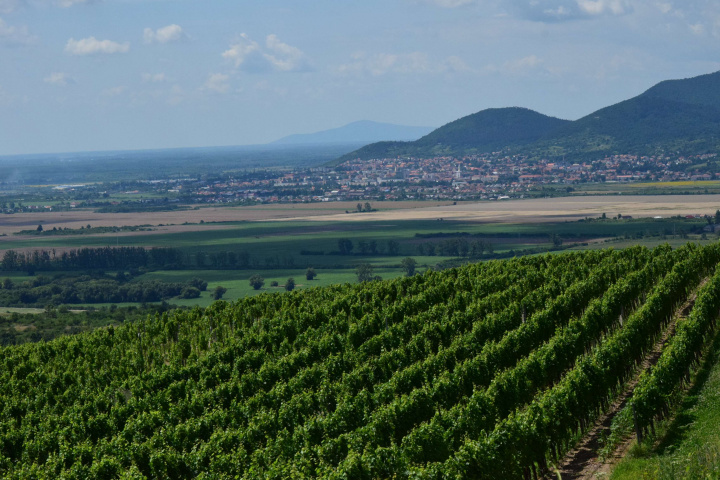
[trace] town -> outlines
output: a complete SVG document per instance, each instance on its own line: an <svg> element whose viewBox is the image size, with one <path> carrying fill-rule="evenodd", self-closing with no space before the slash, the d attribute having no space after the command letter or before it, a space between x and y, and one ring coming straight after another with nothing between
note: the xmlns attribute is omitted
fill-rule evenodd
<svg viewBox="0 0 720 480"><path fill-rule="evenodd" d="M182 177L76 185L61 185L45 188L46 198L52 198L55 202L24 204L20 202L6 202L0 205L4 213L75 209L80 207L104 209L109 212L136 209L170 208L181 205L247 205L277 203L351 201L436 200L467 201L541 197L568 194L581 185L605 185L631 183L707 181L720 179L720 166L717 162L717 153L688 157L616 155L593 161L574 162L569 160L531 160L525 157L495 153L457 158L448 156L429 158L390 158L350 161L334 166L291 168L250 169L209 174L199 177Z"/></svg>

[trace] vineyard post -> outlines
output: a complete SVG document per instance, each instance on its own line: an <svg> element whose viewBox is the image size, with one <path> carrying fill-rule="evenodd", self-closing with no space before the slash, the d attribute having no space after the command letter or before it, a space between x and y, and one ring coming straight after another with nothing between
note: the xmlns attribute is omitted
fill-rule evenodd
<svg viewBox="0 0 720 480"><path fill-rule="evenodd" d="M638 422L636 405L633 402L633 416L636 433L638 444L642 444L643 438L642 430Z"/></svg>

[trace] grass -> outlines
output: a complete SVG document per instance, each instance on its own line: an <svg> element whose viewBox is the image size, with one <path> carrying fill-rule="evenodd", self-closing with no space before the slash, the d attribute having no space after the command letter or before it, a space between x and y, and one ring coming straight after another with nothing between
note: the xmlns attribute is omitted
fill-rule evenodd
<svg viewBox="0 0 720 480"><path fill-rule="evenodd" d="M306 268L289 268L291 269L255 270L178 270L150 272L137 278L137 281L152 280L159 280L169 282L182 282L194 277L200 278L208 282L207 291L201 293L200 299L169 299L168 303L179 306L207 306L213 302L211 294L217 285L228 289L222 299L230 301L249 296L257 295L261 293L284 292L284 285L289 277L296 281L296 289L301 289L326 286L343 283L356 283L357 279L354 269L316 269L317 277L311 281L306 280L305 274ZM374 273L385 279L391 279L404 275L400 267L386 267L374 265ZM249 283L249 277L255 274L260 274L265 280L265 285L259 290L255 290ZM270 287L271 281L277 281L279 287ZM423 271L426 267L420 264L417 271Z"/></svg>
<svg viewBox="0 0 720 480"><path fill-rule="evenodd" d="M36 308L14 307L0 307L0 315L9 315L13 313L26 314L38 314L43 313L46 311L43 309Z"/></svg>
<svg viewBox="0 0 720 480"><path fill-rule="evenodd" d="M657 446L635 446L630 455L614 469L611 480L650 479L666 480L679 478L692 479L720 479L720 347L720 335L718 335L711 353L696 378L695 385L688 393L677 414Z"/></svg>

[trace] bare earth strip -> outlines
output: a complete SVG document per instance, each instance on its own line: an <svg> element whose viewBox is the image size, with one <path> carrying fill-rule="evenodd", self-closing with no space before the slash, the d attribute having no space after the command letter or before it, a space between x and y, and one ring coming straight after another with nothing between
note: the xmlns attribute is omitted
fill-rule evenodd
<svg viewBox="0 0 720 480"><path fill-rule="evenodd" d="M437 219L488 222L518 223L552 222L581 219L586 217L595 218L605 213L609 216L628 215L635 217L651 217L660 216L665 218L677 215L714 214L720 207L720 195L652 195L644 196L589 196L491 201L414 209L410 211L401 210L373 212L360 215L352 215L341 214L306 217L307 220L368 221L395 220L420 220Z"/></svg>

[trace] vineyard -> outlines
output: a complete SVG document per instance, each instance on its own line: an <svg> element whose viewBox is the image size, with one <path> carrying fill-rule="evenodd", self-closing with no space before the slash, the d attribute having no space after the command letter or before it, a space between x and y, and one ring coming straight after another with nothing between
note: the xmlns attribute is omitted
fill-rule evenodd
<svg viewBox="0 0 720 480"><path fill-rule="evenodd" d="M0 349L0 476L12 478L321 478L344 479L399 478L530 478L545 475L609 407L682 305L692 296L695 300L689 315L679 320L656 365L642 375L629 404L639 433L653 430L657 421L670 413L672 402L715 330L720 303L720 243L703 248L691 244L673 251L669 246L580 252L493 261L393 280L308 289L284 294L264 294L232 303L218 302L203 310L182 311L42 343Z"/></svg>

